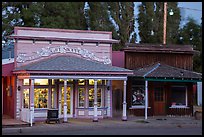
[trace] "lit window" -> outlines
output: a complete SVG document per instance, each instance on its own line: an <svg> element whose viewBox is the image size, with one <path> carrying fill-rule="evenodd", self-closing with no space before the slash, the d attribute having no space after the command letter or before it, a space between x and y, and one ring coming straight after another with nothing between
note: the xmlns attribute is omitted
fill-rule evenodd
<svg viewBox="0 0 204 137"><path fill-rule="evenodd" d="M78 103L79 101L78 106L80 107L84 107L85 97L85 88L79 88L78 91Z"/></svg>
<svg viewBox="0 0 204 137"><path fill-rule="evenodd" d="M23 92L23 108L29 108L29 89L24 89Z"/></svg>
<svg viewBox="0 0 204 137"><path fill-rule="evenodd" d="M48 85L48 79L34 79L34 85Z"/></svg>
<svg viewBox="0 0 204 137"><path fill-rule="evenodd" d="M23 85L29 85L29 79L23 79Z"/></svg>
<svg viewBox="0 0 204 137"><path fill-rule="evenodd" d="M94 107L94 88L90 88L89 91L89 107ZM102 89L101 88L97 88L97 106L100 107L101 107L101 103L102 99L101 100Z"/></svg>
<svg viewBox="0 0 204 137"><path fill-rule="evenodd" d="M175 86L171 87L171 105L172 107L177 106L187 106L187 91L185 86Z"/></svg>
<svg viewBox="0 0 204 137"><path fill-rule="evenodd" d="M89 85L94 85L94 79L89 79ZM97 85L102 85L102 80L97 80Z"/></svg>
<svg viewBox="0 0 204 137"><path fill-rule="evenodd" d="M85 85L85 80L83 79L79 79L78 81L78 85Z"/></svg>
<svg viewBox="0 0 204 137"><path fill-rule="evenodd" d="M48 88L35 88L34 91L34 107L37 108L47 108L48 100Z"/></svg>

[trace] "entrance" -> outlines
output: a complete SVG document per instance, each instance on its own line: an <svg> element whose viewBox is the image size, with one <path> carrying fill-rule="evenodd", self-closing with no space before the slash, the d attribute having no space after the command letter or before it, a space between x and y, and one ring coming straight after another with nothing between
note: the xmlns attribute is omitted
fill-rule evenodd
<svg viewBox="0 0 204 137"><path fill-rule="evenodd" d="M73 117L73 85L69 85L68 83L67 88L67 100L66 98L67 102L67 112L66 112L68 117ZM60 85L59 88L60 86L59 95L59 114L60 118L63 118L64 110L64 85Z"/></svg>
<svg viewBox="0 0 204 137"><path fill-rule="evenodd" d="M154 88L154 115L164 115L166 114L165 105L166 107L165 98L165 92L163 87L158 87Z"/></svg>

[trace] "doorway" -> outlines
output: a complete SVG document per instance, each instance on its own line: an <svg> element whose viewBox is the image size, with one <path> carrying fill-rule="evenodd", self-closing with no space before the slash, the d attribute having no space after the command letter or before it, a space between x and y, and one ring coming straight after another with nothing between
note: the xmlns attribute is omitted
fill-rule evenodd
<svg viewBox="0 0 204 137"><path fill-rule="evenodd" d="M73 117L73 85L69 85L68 83L67 88L67 95L66 93L67 99L66 99L67 101L67 112L66 112L68 117ZM59 114L60 118L63 118L64 110L64 85L60 85L59 88L60 88L59 93Z"/></svg>
<svg viewBox="0 0 204 137"><path fill-rule="evenodd" d="M166 113L165 105L166 106L165 92L163 87L155 87L154 90L154 115L165 115Z"/></svg>

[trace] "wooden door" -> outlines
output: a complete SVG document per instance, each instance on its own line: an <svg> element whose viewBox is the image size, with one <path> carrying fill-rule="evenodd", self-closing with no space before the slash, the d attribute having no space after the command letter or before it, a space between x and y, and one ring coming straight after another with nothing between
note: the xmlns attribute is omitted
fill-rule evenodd
<svg viewBox="0 0 204 137"><path fill-rule="evenodd" d="M164 115L166 114L165 105L166 107L165 92L163 87L155 87L154 90L154 115Z"/></svg>

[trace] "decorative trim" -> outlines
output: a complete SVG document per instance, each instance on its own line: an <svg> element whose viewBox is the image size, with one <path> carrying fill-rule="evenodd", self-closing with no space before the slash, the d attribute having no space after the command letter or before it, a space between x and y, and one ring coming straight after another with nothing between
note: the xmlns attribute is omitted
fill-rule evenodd
<svg viewBox="0 0 204 137"><path fill-rule="evenodd" d="M99 62L103 62L105 64L111 64L111 59L106 56L105 56L101 58L96 57L96 55L95 54L91 52L86 49L76 48L71 48L68 46L61 46L57 47L51 47L41 48L41 50L37 51L35 55L31 56L26 56L26 54L25 53L21 53L17 55L17 57L16 61L19 63L23 63L27 61L35 60L42 57L47 57L53 54L60 53L64 54L69 53L73 53L79 55L84 58L91 59L89 60L94 60Z"/></svg>

